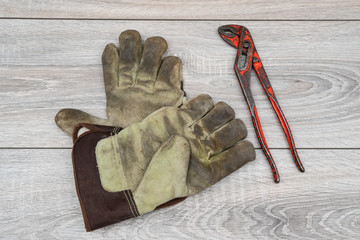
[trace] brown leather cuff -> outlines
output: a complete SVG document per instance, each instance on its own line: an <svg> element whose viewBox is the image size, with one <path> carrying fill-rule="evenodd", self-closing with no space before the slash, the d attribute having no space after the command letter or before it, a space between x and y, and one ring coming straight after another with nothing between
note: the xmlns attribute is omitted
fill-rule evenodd
<svg viewBox="0 0 360 240"><path fill-rule="evenodd" d="M139 216L131 191L129 190L114 193L105 191L102 187L96 161L95 152L95 148L98 141L111 135L115 129L114 127L100 126L95 125L84 124L82 125L90 130L77 137L74 143L72 155L75 181L78 196L80 203L86 230L89 231L122 221L129 218ZM76 134L81 127L79 127L75 134Z"/></svg>
<svg viewBox="0 0 360 240"><path fill-rule="evenodd" d="M75 128L73 137L74 141L72 155L75 183L85 225L86 230L90 231L119 222L139 215L131 190L127 190L119 192L108 192L102 187L96 159L95 149L97 144L100 140L108 137L119 132L120 128L82 123ZM156 209L162 208L174 205L186 199L185 197L172 200L157 207ZM90 130L78 136L79 130L84 127Z"/></svg>

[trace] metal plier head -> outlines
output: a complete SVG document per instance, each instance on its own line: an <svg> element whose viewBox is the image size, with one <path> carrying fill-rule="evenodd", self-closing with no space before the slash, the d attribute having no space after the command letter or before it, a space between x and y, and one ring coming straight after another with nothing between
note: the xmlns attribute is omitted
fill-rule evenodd
<svg viewBox="0 0 360 240"><path fill-rule="evenodd" d="M276 166L266 142L258 115L255 103L250 87L250 73L253 68L276 113L287 138L293 158L297 167L303 173L305 170L298 155L292 134L288 123L281 109L267 75L255 47L254 42L249 31L246 27L238 25L226 25L219 27L218 31L223 40L233 47L237 49L237 52L235 60L234 69L249 109L257 137L261 147L270 165L273 174L274 180L277 183L281 180Z"/></svg>
<svg viewBox="0 0 360 240"><path fill-rule="evenodd" d="M259 61L258 54L257 54L253 40L249 31L246 27L238 25L226 25L219 27L219 33L223 39L227 43L238 50L235 61L235 67L239 74L243 75L251 71L253 62Z"/></svg>

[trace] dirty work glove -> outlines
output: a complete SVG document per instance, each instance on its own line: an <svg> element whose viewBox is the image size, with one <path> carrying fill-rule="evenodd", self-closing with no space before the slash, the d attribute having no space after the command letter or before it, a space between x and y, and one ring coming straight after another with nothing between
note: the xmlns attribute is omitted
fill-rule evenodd
<svg viewBox="0 0 360 240"><path fill-rule="evenodd" d="M129 199L132 199L132 194L130 190L118 192L109 192L104 189L101 184L96 158L95 151L96 146L99 141L121 131L121 128L115 127L97 125L82 123L77 126L74 131L74 142L72 154L75 184L85 224L86 230L89 231L118 222L134 216L133 208L129 208ZM160 208L170 206L178 203L184 200L186 198L179 198L157 207ZM78 135L81 128L88 129L83 133Z"/></svg>
<svg viewBox="0 0 360 240"><path fill-rule="evenodd" d="M181 108L171 107L165 107L153 113L139 123L133 124L114 135L99 141L96 147L96 155L98 172L103 192L81 198L81 202L87 206L84 216L87 216L87 229L90 230L152 211L157 207L174 199L192 195L216 183L248 162L255 159L255 153L253 145L248 141L240 141L248 135L243 121L234 118L234 111L227 104L220 102L214 106L211 98L207 95L201 95L185 103ZM90 191L90 185L80 191ZM103 208L100 212L98 207Z"/></svg>
<svg viewBox="0 0 360 240"><path fill-rule="evenodd" d="M106 107L107 119L98 118L80 110L74 109L63 109L55 116L55 121L59 128L72 135L74 127L80 123L89 123L103 125L125 127L132 123L138 122L154 111L164 106L178 106L182 104L184 95L182 88L181 61L179 58L172 56L167 57L162 60L162 56L167 48L167 43L162 37L152 37L146 40L143 50L142 49L140 33L131 29L122 33L119 38L119 49L113 44L108 44L105 48L102 56L104 80L107 103Z"/></svg>

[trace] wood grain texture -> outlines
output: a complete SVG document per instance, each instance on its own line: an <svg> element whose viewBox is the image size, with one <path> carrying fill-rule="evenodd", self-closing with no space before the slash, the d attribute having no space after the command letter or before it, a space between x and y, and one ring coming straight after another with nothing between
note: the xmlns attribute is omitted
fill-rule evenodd
<svg viewBox="0 0 360 240"><path fill-rule="evenodd" d="M279 184L273 184L269 167L261 150L257 150L257 159L210 188L173 207L167 208L88 233L85 232L79 205L74 186L69 149L0 149L0 165L0 239L177 239L360 239L360 177L358 160L360 156L360 150L300 150L299 154L306 160L307 173L298 172L287 150L274 150L273 155L282 163L278 165L283 181Z"/></svg>
<svg viewBox="0 0 360 240"><path fill-rule="evenodd" d="M1 0L0 17L21 18L73 18L100 19L204 19L256 20L263 19L269 20L280 19L292 19L297 20L301 19L310 20L325 19L332 20L336 19L349 20L359 20L360 5L358 1L354 0L345 0L341 1L327 0L310 1L304 0L293 1L289 0L275 1L258 0L250 1L240 0L210 1L202 0L194 1L188 0L172 1L164 0L134 1L114 0L100 1L92 0L88 1L84 0L23 0L19 1Z"/></svg>
<svg viewBox="0 0 360 240"><path fill-rule="evenodd" d="M109 42L116 43L119 33L127 29L138 29L145 39L154 35L159 35L167 39L169 47L167 55L177 55L183 60L184 88L190 98L202 93L208 93L217 101L222 100L227 102L235 109L237 116L243 119L249 128L249 139L257 144L248 111L232 68L235 55L235 50L222 41L217 32L217 27L228 22L218 21L203 22L195 21L182 22L164 21L93 21L77 20L73 21L41 20L0 20L3 29L0 33L0 97L1 101L0 114L1 130L0 147L4 148L13 147L71 147L71 140L56 127L53 118L60 109L68 107L81 109L101 117L105 117L105 96L102 77L101 56L104 46ZM232 22L247 26L251 31L261 57L281 106L292 129L298 148L360 148L360 114L360 25L356 22L268 22ZM252 87L266 137L270 148L287 148L287 142L273 110L254 74L252 74Z"/></svg>
<svg viewBox="0 0 360 240"><path fill-rule="evenodd" d="M0 0L0 190L0 239L229 239L360 239L360 82L360 3L354 0L285 1L204 1L179 1L67 0L24 0L18 1ZM231 23L244 25L250 29L276 94L293 132L300 156L306 168L306 173L300 173L295 167L282 130L272 109L254 75L252 87L266 138L281 175L281 184L274 184L268 164L261 150L257 149L257 160L247 165L219 183L177 205L89 233L85 231L73 180L71 161L71 140L55 126L54 117L58 110L67 107L78 108L105 118L105 96L102 78L101 56L104 46L110 42L117 43L118 34L127 29L137 29L145 39L158 34L168 40L169 49L166 55L177 55L183 60L184 88L190 98L206 91L217 101L226 101L235 109L236 115L244 120L249 129L249 139L259 148L245 103L232 68L236 51L223 42L217 34L217 26Z"/></svg>

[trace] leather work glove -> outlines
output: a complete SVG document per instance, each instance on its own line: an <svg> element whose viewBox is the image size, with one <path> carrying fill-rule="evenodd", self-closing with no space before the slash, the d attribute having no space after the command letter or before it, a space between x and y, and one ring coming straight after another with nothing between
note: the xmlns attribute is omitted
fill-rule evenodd
<svg viewBox="0 0 360 240"><path fill-rule="evenodd" d="M184 103L181 108L171 107L164 107L153 113L139 123L133 124L114 135L103 139L98 142L96 148L96 163L92 163L91 167L79 157L79 161L74 157L74 171L77 176L77 188L86 227L88 231L133 217L144 214L177 200L194 194L214 184L255 158L255 151L253 145L248 141L240 141L247 136L247 129L242 121L234 118L234 111L227 104L220 102L214 106L211 98L207 95L200 95L195 98ZM83 151L87 151L90 147L83 141ZM73 156L77 146L75 141Z"/></svg>
<svg viewBox="0 0 360 240"><path fill-rule="evenodd" d="M104 80L107 104L106 107L107 119L103 119L99 118L77 109L63 109L56 114L55 121L57 126L69 134L72 135L75 126L81 123L89 123L101 125L126 127L132 123L139 122L151 113L164 106L179 106L183 103L184 92L182 89L182 77L181 70L182 64L179 58L172 56L167 57L162 60L162 56L167 48L167 43L162 37L152 37L147 39L142 50L141 38L139 32L132 30L127 30L122 33L119 38L119 50L115 45L111 43L106 46L103 53L102 58Z"/></svg>

